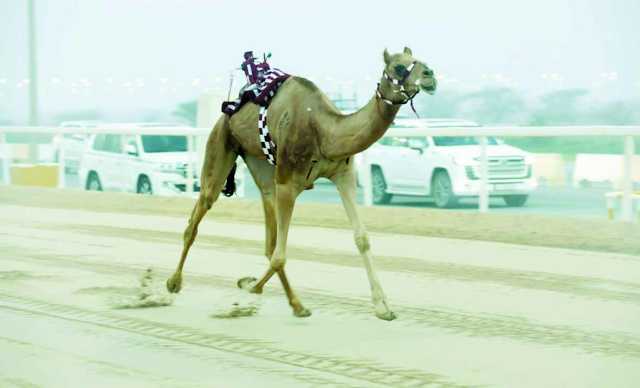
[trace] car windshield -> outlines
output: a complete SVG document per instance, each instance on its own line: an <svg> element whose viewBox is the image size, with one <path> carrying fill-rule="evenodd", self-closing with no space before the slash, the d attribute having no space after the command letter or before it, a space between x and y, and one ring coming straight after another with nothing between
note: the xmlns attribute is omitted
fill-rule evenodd
<svg viewBox="0 0 640 388"><path fill-rule="evenodd" d="M472 136L458 137L440 136L438 137L434 137L433 140L436 146L454 146L475 145L480 145L478 138ZM497 145L498 143L497 139L493 137L487 137L488 145Z"/></svg>
<svg viewBox="0 0 640 388"><path fill-rule="evenodd" d="M186 136L172 135L174 136L160 135L143 135L141 138L144 152L149 153L172 152L183 152L187 151L187 145Z"/></svg>

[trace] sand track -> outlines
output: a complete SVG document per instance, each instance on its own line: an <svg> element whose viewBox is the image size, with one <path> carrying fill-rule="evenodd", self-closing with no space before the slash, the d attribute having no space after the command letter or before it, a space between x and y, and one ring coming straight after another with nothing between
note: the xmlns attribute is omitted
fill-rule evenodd
<svg viewBox="0 0 640 388"><path fill-rule="evenodd" d="M512 316L493 314L471 314L439 308L424 308L395 304L395 310L402 318L400 324L407 325L436 327L471 336L486 336L509 337L519 341L574 348L591 353L628 356L640 359L640 338L619 333L588 331L560 325L547 325ZM342 296L335 296L322 292L298 288L301 298L310 306L324 310L335 316L347 316L353 319L367 319L372 311L367 299ZM126 265L95 262L88 263L78 259L67 259L63 257L39 257L35 254L29 254L22 259L37 261L43 265L64 266L71 268L81 268L92 272L122 275L129 273L142 273L146 267L139 265ZM204 286L235 290L237 279L219 276L202 274L189 275L189 282ZM157 269L156 273L165 279L173 272L167 268ZM284 299L284 292L278 289L272 292Z"/></svg>
<svg viewBox="0 0 640 388"><path fill-rule="evenodd" d="M603 205L602 220L536 215L483 214L429 209L390 207L376 207L367 209L362 215L364 223L370 231L416 236L443 237L449 239L482 240L518 244L634 254L640 256L640 226L627 223L613 223L606 220L606 210ZM13 204L37 208L78 209L101 213L108 212L147 215L163 215L183 219L192 211L194 200L189 198L143 197L131 194L121 194L0 185L0 204ZM295 205L293 225L348 229L350 224L341 205L305 203ZM212 209L208 217L228 221L258 223L264 221L260 202L221 198Z"/></svg>
<svg viewBox="0 0 640 388"><path fill-rule="evenodd" d="M353 360L343 357L335 357L307 354L280 349L277 345L265 341L259 342L254 339L204 333L187 327L175 325L164 325L157 322L123 317L113 314L102 313L70 306L54 304L3 293L0 290L0 308L33 315L40 315L128 332L194 346L210 348L220 351L238 354L248 357L271 361L292 366L345 377L385 386L410 387L426 384L445 383L441 377L415 370L396 368L389 368L361 360ZM452 386L451 382L445 385Z"/></svg>
<svg viewBox="0 0 640 388"><path fill-rule="evenodd" d="M261 274L267 266L262 247L262 225L207 217L186 267L183 291L169 307L116 309L111 300L137 294L140 275L152 267L153 281L161 286L176 264L185 218L162 214L165 203L151 199L144 213L122 211L121 204L92 212L85 203L74 208L69 201L61 208L29 205L25 199L0 203L0 345L9 357L0 357L0 386L223 386L227 387L342 386L633 386L640 378L640 258L624 254L565 249L376 232L371 237L381 280L399 320L384 323L373 316L365 273L355 249L350 230L296 225L292 231L287 270L302 302L315 313L308 319L293 318L278 281L269 283L262 296L250 296L234 286L238 277ZM255 315L236 319L215 319L211 314L250 297L258 301ZM127 200L132 196L112 194L111 202ZM86 197L73 192L73 199Z"/></svg>

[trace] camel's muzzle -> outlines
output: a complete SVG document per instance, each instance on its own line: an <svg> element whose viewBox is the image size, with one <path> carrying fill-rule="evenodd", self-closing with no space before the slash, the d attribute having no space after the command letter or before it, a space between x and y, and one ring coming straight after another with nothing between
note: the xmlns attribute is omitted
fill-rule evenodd
<svg viewBox="0 0 640 388"><path fill-rule="evenodd" d="M427 93L431 95L435 94L435 92L437 88L437 80L434 78L432 78L429 83L426 84L421 82L420 85L421 89Z"/></svg>

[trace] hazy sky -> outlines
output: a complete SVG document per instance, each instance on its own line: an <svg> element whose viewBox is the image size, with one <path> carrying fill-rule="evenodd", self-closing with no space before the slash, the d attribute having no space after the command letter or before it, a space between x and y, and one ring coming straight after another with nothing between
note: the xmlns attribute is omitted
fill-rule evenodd
<svg viewBox="0 0 640 388"><path fill-rule="evenodd" d="M41 109L44 115L63 110L97 109L107 111L159 108L170 109L176 102L194 98L207 89L227 90L229 70L241 62L243 50L272 51L272 64L290 73L309 77L326 89L348 89L352 86L366 94L372 93L382 69L382 51L387 46L392 52L410 46L416 57L428 63L442 78L441 89L477 88L487 85L508 85L528 92L539 93L561 87L586 87L607 98L628 97L640 94L640 0L599 0L563 1L559 0L407 1L306 1L104 0L35 0L36 8ZM26 0L0 0L0 114L19 120L26 118L28 69Z"/></svg>

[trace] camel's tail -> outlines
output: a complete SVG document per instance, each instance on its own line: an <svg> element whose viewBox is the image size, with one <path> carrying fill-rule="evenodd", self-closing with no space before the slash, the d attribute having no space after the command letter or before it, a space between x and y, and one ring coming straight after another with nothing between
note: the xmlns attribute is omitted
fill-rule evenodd
<svg viewBox="0 0 640 388"><path fill-rule="evenodd" d="M235 162L229 173L226 179L225 187L223 188L222 193L224 196L229 197L233 196L233 195L236 191L235 175L237 166L237 162L236 164Z"/></svg>

